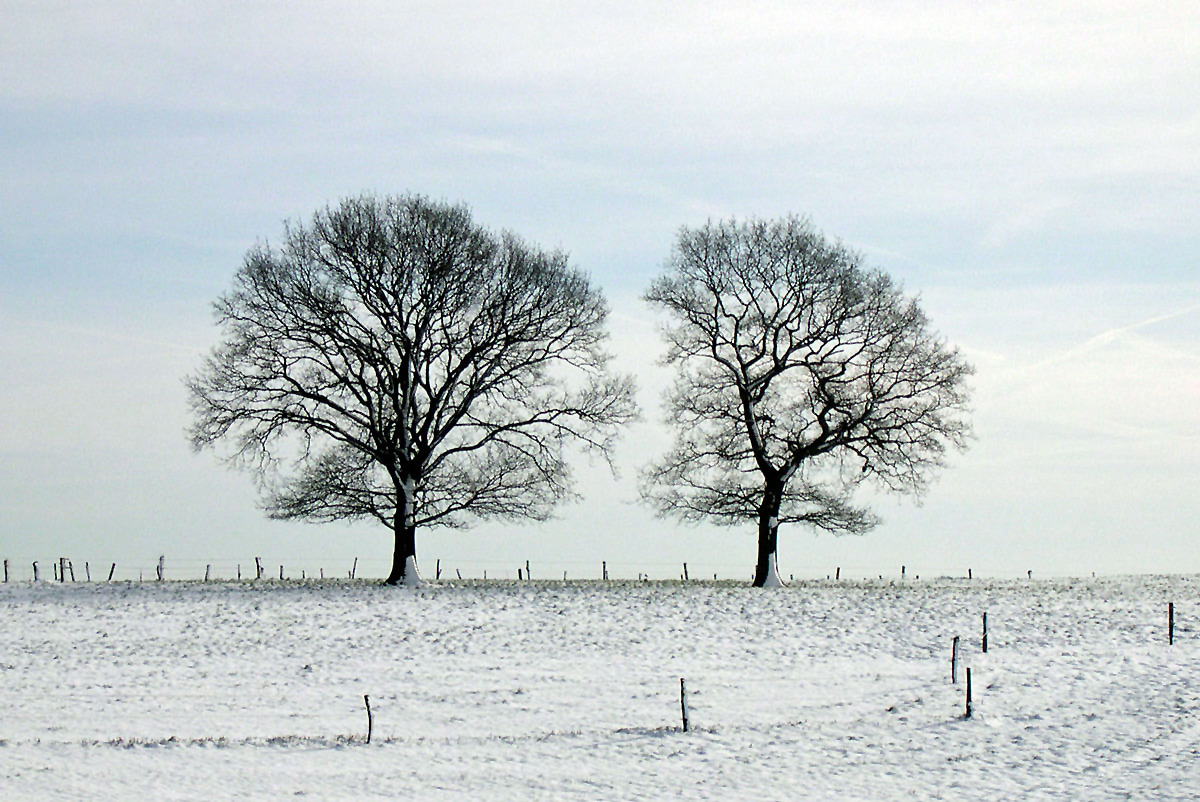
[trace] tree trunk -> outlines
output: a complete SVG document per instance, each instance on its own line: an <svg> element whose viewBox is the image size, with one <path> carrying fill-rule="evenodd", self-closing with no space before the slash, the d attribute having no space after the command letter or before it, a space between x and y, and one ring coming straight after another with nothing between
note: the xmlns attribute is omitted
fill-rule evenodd
<svg viewBox="0 0 1200 802"><path fill-rule="evenodd" d="M410 520L412 516L404 514L403 508L396 511L395 523L392 527L396 534L396 548L391 557L391 572L384 581L390 585L421 585L421 576L416 569L416 528Z"/></svg>
<svg viewBox="0 0 1200 802"><path fill-rule="evenodd" d="M391 585L402 584L412 586L421 585L421 579L417 568L415 540L416 523L415 518L415 498L416 480L411 476L398 483L397 490L398 501L393 520L393 526L395 537L395 545L392 568L385 582Z"/></svg>
<svg viewBox="0 0 1200 802"><path fill-rule="evenodd" d="M404 584L409 585L415 585L420 583L420 578L417 572L415 541L415 526L406 524L402 513L398 513L395 518L394 528L395 544L392 568L385 582L390 585Z"/></svg>
<svg viewBox="0 0 1200 802"><path fill-rule="evenodd" d="M778 522L782 493L781 489L768 484L764 491L763 501L760 506L758 524L758 555L756 569L753 583L753 587L778 587L782 585L777 569Z"/></svg>

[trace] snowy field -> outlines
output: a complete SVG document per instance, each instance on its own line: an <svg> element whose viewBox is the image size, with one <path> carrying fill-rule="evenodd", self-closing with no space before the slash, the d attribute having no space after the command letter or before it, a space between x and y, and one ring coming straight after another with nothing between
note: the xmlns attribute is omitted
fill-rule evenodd
<svg viewBox="0 0 1200 802"><path fill-rule="evenodd" d="M1200 577L1128 577L1081 580L805 582L769 592L726 583L446 582L411 591L357 582L5 583L0 593L0 799L652 799L1195 799L1200 792ZM975 715L963 718L963 667L972 667ZM686 677L692 732L680 731L679 677ZM963 638L959 685L950 684L951 638ZM1167 602L1176 602L1176 640L1167 645ZM980 653L980 617L988 612L989 652ZM369 746L363 694L369 694L375 723Z"/></svg>

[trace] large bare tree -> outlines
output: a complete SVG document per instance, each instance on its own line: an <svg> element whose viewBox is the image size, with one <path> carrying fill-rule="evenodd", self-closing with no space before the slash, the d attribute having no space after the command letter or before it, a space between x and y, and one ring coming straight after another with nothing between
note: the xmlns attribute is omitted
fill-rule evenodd
<svg viewBox="0 0 1200 802"><path fill-rule="evenodd" d="M377 198L364 195L318 212L309 224L288 224L279 247L260 245L249 251L231 289L214 303L223 338L188 384L194 416L191 439L198 450L226 441L230 460L257 473L265 507L274 518L324 521L373 517L394 532L394 557L387 583L418 583L415 533L419 526L462 526L474 518L544 518L573 492L566 450L575 445L608 456L620 426L636 415L632 380L609 372L604 347L607 306L602 295L562 252L541 250L508 233L495 234L474 223L467 208L415 196Z"/></svg>
<svg viewBox="0 0 1200 802"><path fill-rule="evenodd" d="M967 378L973 369L932 330L916 299L906 296L885 273L862 266L859 255L822 237L807 221L791 217L777 221L727 221L681 231L662 274L655 279L644 298L668 313L666 361L677 369L675 384L666 397L667 412L677 431L672 450L642 474L642 493L660 512L689 521L708 519L728 525L758 521L758 554L754 585L779 585L777 557L779 523L796 522L835 532L865 532L877 523L870 511L853 503L852 491L865 480L895 492L922 493L949 448L963 449L969 436Z"/></svg>

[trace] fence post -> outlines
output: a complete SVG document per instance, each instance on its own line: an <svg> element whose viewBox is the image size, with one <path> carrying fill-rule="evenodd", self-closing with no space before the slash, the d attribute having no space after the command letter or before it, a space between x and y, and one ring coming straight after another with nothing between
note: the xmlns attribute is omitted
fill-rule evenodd
<svg viewBox="0 0 1200 802"><path fill-rule="evenodd" d="M261 562L261 558L255 556L256 574L256 580L262 580L263 570Z"/></svg>
<svg viewBox="0 0 1200 802"><path fill-rule="evenodd" d="M210 576L211 564L206 564L206 568L204 578L204 582L208 583Z"/></svg>
<svg viewBox="0 0 1200 802"><path fill-rule="evenodd" d="M89 583L91 582L90 573L90 566L88 562L89 561L85 561L85 571L86 579Z"/></svg>
<svg viewBox="0 0 1200 802"><path fill-rule="evenodd" d="M606 561L602 561L602 577L603 581L608 581L609 577L607 569Z"/></svg>
<svg viewBox="0 0 1200 802"><path fill-rule="evenodd" d="M1173 645L1174 617L1174 602L1169 602L1168 607L1168 639L1169 645Z"/></svg>
<svg viewBox="0 0 1200 802"><path fill-rule="evenodd" d="M32 560L33 580L35 582L39 580L39 576L38 561L34 560L33 562Z"/></svg>
<svg viewBox="0 0 1200 802"><path fill-rule="evenodd" d="M157 581L163 581L164 575L164 562L165 556L161 554L157 566L156 571L157 577Z"/></svg>
<svg viewBox="0 0 1200 802"><path fill-rule="evenodd" d="M689 581L689 578L687 564L685 561L683 564L683 577L685 582Z"/></svg>
<svg viewBox="0 0 1200 802"><path fill-rule="evenodd" d="M9 562L8 558L3 560L4 576L4 583L9 583Z"/></svg>
<svg viewBox="0 0 1200 802"><path fill-rule="evenodd" d="M988 653L988 637L987 614L986 612L982 614L982 639L981 637L982 653Z"/></svg>
<svg viewBox="0 0 1200 802"><path fill-rule="evenodd" d="M957 684L957 668L958 658L959 636L954 636L952 640L952 661L951 670L952 684Z"/></svg>
<svg viewBox="0 0 1200 802"><path fill-rule="evenodd" d="M682 729L685 733L689 731L690 727L689 717L687 704L686 689L684 678L680 677L680 695L682 722Z"/></svg>
<svg viewBox="0 0 1200 802"><path fill-rule="evenodd" d="M373 718L369 702L369 696L364 694L364 703L365 703L368 720L368 730L366 743L370 744L372 736L373 726Z"/></svg>
<svg viewBox="0 0 1200 802"><path fill-rule="evenodd" d="M114 561L111 565L110 570L107 581L111 583L115 571L115 567L116 563Z"/></svg>
<svg viewBox="0 0 1200 802"><path fill-rule="evenodd" d="M966 667L966 685L965 708L965 718L970 718L973 712L972 693L972 682L971 667Z"/></svg>

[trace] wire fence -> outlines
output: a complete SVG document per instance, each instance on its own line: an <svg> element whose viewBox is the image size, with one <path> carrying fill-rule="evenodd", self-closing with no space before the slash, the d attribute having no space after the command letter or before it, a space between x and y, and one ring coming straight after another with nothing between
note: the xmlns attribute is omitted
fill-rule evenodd
<svg viewBox="0 0 1200 802"><path fill-rule="evenodd" d="M384 558L341 554L317 557L250 556L244 559L214 558L174 558L162 554L158 559L126 561L76 559L58 556L27 560L4 559L3 581L99 582L114 581L306 581L310 580L381 579L387 576L392 564ZM463 560L432 556L420 560L421 577L427 581L468 580L491 581L711 581L752 582L754 565L729 561L579 560L551 560L543 563L529 560ZM784 581L908 581L958 579L985 580L1081 578L1112 575L1116 572L1073 570L1046 572L977 569L972 567L889 565L851 562L845 564L804 568L780 575Z"/></svg>

